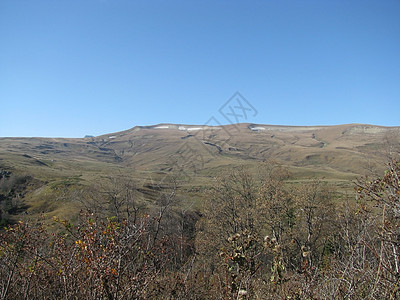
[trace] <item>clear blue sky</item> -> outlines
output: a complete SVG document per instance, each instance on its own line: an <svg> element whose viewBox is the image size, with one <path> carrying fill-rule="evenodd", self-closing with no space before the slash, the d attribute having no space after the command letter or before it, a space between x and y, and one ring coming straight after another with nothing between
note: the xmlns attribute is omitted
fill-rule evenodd
<svg viewBox="0 0 400 300"><path fill-rule="evenodd" d="M265 0L261 1L207 0L155 1L109 0L0 0L0 136L46 136L81 137L87 134L99 135L127 129L137 125L147 125L165 122L173 123L204 124L213 115L220 123L227 123L217 110L238 90L259 113L255 116L248 117L247 122L283 125L325 125L349 123L364 123L392 126L400 125L400 0L327 0L303 1Z"/></svg>

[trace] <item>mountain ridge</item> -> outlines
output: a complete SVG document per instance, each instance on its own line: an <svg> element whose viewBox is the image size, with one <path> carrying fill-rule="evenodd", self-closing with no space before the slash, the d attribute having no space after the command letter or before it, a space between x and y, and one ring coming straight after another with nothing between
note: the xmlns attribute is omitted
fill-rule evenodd
<svg viewBox="0 0 400 300"><path fill-rule="evenodd" d="M150 126L136 126L127 130L93 137L79 138L0 138L0 171L29 175L42 185L27 192L24 199L30 213L35 214L43 210L52 211L53 216L73 210L74 204L68 201L58 202L54 199L54 194L69 191L77 188L101 183L110 177L117 177L121 180L132 180L141 185L142 196L147 199L154 196L154 186L158 186L166 178L174 178L179 181L181 186L180 195L187 201L201 202L204 195L200 192L211 185L215 177L234 168L245 167L255 175L264 162L273 161L288 168L292 175L290 180L294 182L319 179L348 190L352 189L351 180L364 175L371 171L382 172L386 158L391 152L399 153L400 145L400 127L394 126L389 127L365 124L352 124L317 126L293 126L244 123L213 127L209 126L162 123Z"/></svg>
<svg viewBox="0 0 400 300"><path fill-rule="evenodd" d="M87 160L108 163L144 166L153 164L149 170L163 170L167 160L177 156L184 147L205 159L206 163L219 161L219 156L241 159L245 157L262 161L271 158L279 161L284 164L295 165L307 164L310 159L315 162L317 156L324 155L328 158L320 160L320 164L330 161L343 152L363 154L373 156L378 148L384 148L387 143L397 144L400 133L400 127L394 126L384 126L365 124L357 124L302 126L272 125L249 123L244 123L216 126L161 123L156 125L146 126L136 126L127 130L92 137L78 138L24 138L20 137L0 138L0 158L7 154L35 156L39 159L54 161L68 159L75 161Z"/></svg>

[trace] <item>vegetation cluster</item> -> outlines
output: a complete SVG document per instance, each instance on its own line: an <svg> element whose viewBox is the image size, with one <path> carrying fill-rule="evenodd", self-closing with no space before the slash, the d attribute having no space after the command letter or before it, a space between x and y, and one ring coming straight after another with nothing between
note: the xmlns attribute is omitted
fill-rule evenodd
<svg viewBox="0 0 400 300"><path fill-rule="evenodd" d="M400 299L400 162L392 159L382 177L358 179L355 183L355 196L345 196L322 181L314 181L296 185L288 183L289 172L279 164L267 163L261 168L258 176L252 176L244 169L237 169L216 179L213 188L207 191L207 200L200 211L195 211L180 204L176 196L177 184L171 180L167 189L161 189L157 206L147 209L136 200L134 184L115 180L109 189L92 191L91 196L79 194L83 209L78 219L72 221L55 218L51 227L42 220L30 224L21 222L5 228L0 235L0 299L377 299Z"/></svg>
<svg viewBox="0 0 400 300"><path fill-rule="evenodd" d="M26 187L32 181L32 177L25 175L16 175L10 172L4 171L0 169L0 226L3 227L11 223L11 216L17 215L27 209L22 200Z"/></svg>

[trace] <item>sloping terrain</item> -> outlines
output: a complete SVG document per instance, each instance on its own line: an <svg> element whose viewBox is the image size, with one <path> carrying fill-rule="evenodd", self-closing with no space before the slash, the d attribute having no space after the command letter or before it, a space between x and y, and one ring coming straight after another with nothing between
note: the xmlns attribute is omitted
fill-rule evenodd
<svg viewBox="0 0 400 300"><path fill-rule="evenodd" d="M389 152L398 149L400 141L400 127L385 127L369 125L353 124L333 126L283 126L252 124L238 124L215 127L190 125L160 124L153 126L138 126L125 131L94 137L72 139L68 138L0 138L0 170L10 171L17 174L26 174L42 182L41 187L27 194L26 201L32 212L45 211L50 207L56 211L57 205L50 205L51 200L50 195L61 186L68 187L82 185L91 185L102 180L103 177L117 175L126 178L131 178L143 186L143 196L151 198L152 189L167 176L173 176L179 180L182 187L181 192L185 197L197 197L200 191L212 182L212 178L223 170L243 165L256 172L258 166L264 161L273 160L288 167L293 175L293 180L323 179L341 185L372 170L381 171L385 157Z"/></svg>

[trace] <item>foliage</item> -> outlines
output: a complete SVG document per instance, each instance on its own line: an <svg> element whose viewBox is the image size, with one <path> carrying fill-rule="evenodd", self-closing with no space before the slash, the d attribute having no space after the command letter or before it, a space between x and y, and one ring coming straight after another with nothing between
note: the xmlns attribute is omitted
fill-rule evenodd
<svg viewBox="0 0 400 300"><path fill-rule="evenodd" d="M24 192L26 185L33 179L29 176L23 175L17 175L10 172L4 171L0 169L0 227L3 227L13 222L12 216L22 212L22 211L26 210L26 206L24 206L21 200L23 198Z"/></svg>
<svg viewBox="0 0 400 300"><path fill-rule="evenodd" d="M298 186L288 185L286 181L290 176L284 168L276 164L266 164L257 179L242 168L216 179L214 187L207 193L208 198L199 214L181 208L176 194L177 185L172 184L168 190L160 193L158 204L150 209L139 206L134 196L134 186L115 181L112 186L92 194L89 198L99 197L99 201L81 201L86 207L75 222L54 218L57 228L48 228L41 219L34 224L18 223L0 232L0 299L312 299L399 299L400 260L400 163L394 159L382 177L359 179L356 184L356 201L348 198L335 199L334 191L325 183L317 181Z"/></svg>

